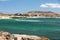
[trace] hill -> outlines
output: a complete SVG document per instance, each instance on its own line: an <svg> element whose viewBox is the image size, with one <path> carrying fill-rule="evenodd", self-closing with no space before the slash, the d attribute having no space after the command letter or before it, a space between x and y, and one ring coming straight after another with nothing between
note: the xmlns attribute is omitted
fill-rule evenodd
<svg viewBox="0 0 60 40"><path fill-rule="evenodd" d="M60 17L60 14L54 12L48 11L32 11L25 13L28 14L30 16L34 16L45 17Z"/></svg>

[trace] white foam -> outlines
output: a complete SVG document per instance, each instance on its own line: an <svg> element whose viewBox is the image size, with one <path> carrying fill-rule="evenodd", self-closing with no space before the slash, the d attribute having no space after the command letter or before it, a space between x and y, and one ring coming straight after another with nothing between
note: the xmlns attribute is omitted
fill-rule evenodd
<svg viewBox="0 0 60 40"><path fill-rule="evenodd" d="M20 21L31 22L42 22L39 20L23 20L15 19L16 21Z"/></svg>

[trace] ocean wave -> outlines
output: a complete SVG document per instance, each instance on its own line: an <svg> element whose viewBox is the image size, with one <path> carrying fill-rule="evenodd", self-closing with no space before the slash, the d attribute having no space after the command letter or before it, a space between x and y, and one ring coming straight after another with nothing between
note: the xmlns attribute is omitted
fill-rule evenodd
<svg viewBox="0 0 60 40"><path fill-rule="evenodd" d="M37 20L23 20L15 19L16 21L20 21L31 22L41 22L43 21Z"/></svg>
<svg viewBox="0 0 60 40"><path fill-rule="evenodd" d="M11 18L0 18L1 19L13 19Z"/></svg>

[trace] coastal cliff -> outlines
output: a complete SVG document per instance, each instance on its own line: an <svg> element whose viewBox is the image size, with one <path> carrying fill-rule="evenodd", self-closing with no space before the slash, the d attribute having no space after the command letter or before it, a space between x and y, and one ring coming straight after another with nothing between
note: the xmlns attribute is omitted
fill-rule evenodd
<svg viewBox="0 0 60 40"><path fill-rule="evenodd" d="M47 38L43 38L38 36L30 35L18 34L12 34L8 32L5 32L1 31L0 34L0 40L50 40Z"/></svg>

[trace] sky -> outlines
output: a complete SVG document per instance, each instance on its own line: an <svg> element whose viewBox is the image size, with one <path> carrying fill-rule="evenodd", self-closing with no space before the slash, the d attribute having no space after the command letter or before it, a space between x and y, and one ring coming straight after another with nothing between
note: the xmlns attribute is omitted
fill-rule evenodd
<svg viewBox="0 0 60 40"><path fill-rule="evenodd" d="M0 0L0 12L3 13L22 13L30 11L49 11L56 12L60 12L60 0Z"/></svg>

